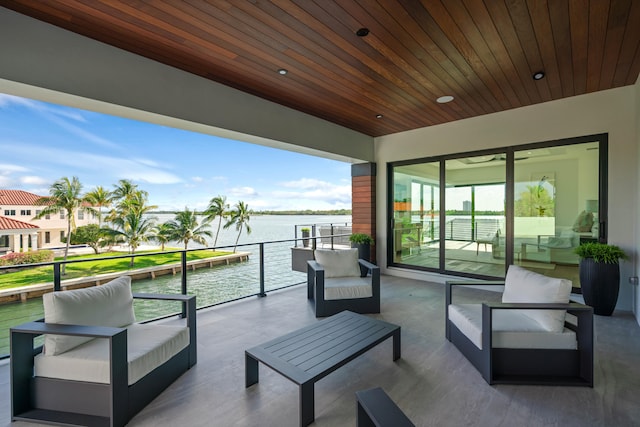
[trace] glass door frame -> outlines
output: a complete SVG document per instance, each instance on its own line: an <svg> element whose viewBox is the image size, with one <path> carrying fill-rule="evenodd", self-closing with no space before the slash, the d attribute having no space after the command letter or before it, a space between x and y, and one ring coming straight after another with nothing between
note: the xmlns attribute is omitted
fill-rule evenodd
<svg viewBox="0 0 640 427"><path fill-rule="evenodd" d="M598 166L598 241L607 242L608 204L608 133L598 134L547 141L528 144L452 154L387 163L387 267L397 267L434 272L442 274L476 278L485 278L475 274L449 271L445 269L445 246L444 246L446 227L442 226L446 221L446 161L459 158L497 154L506 154L505 171L506 177L505 192L505 267L514 263L514 183L515 153L523 150L565 146L593 142L597 142L599 147ZM421 163L439 163L440 185L439 239L441 243L439 249L439 269L396 262L393 256L394 198L394 171L396 167L416 164Z"/></svg>

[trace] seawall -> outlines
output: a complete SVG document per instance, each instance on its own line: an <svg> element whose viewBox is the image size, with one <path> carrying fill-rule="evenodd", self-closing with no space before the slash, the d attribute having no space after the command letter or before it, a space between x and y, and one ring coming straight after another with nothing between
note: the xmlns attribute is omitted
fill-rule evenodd
<svg viewBox="0 0 640 427"><path fill-rule="evenodd" d="M154 278L158 276L171 274L174 275L182 271L182 267L181 263L174 263L160 266L148 267L98 275L71 279L61 280L61 286L62 290L66 290L82 288L101 285L117 277L124 275L128 275L134 280ZM0 290L0 304L19 301L24 302L28 299L39 297L48 292L52 292L54 286L53 282L44 283ZM238 252L231 254L190 261L187 262L187 269L194 270L201 268L210 268L217 265L228 265L232 263L237 263L249 260L250 252Z"/></svg>

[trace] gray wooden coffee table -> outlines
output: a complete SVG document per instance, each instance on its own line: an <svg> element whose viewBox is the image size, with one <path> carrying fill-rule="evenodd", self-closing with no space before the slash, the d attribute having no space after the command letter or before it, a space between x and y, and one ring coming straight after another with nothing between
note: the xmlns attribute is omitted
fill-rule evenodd
<svg viewBox="0 0 640 427"><path fill-rule="evenodd" d="M393 361L401 358L401 345L400 326L347 311L344 311L307 327L295 331L245 351L245 384L247 388L259 381L258 362L262 363L299 385L300 425L307 426L314 421L314 383L388 338L393 336Z"/></svg>

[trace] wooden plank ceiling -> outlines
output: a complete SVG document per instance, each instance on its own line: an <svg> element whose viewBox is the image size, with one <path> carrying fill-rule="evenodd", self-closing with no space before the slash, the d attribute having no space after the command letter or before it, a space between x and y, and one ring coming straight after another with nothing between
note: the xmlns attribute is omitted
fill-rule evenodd
<svg viewBox="0 0 640 427"><path fill-rule="evenodd" d="M293 0L209 0L129 0L0 0L0 5L69 30L371 135L378 136L636 83L640 69L640 0ZM456 97L451 103L439 104L435 99L446 94ZM370 30L365 38L355 34L360 27ZM536 81L531 75L542 70L546 77ZM285 76L278 73L279 68L289 71Z"/></svg>

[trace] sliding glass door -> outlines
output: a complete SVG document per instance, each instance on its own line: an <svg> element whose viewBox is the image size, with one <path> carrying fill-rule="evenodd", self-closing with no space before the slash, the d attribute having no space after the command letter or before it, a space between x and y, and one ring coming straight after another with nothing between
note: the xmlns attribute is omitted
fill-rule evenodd
<svg viewBox="0 0 640 427"><path fill-rule="evenodd" d="M409 161L389 165L390 213L389 264L462 276L503 278L509 264L517 264L546 275L570 278L575 287L579 287L578 258L574 251L579 244L590 241L606 241L606 134L502 149L496 152L468 153L424 160Z"/></svg>
<svg viewBox="0 0 640 427"><path fill-rule="evenodd" d="M445 161L446 168L445 177L446 182L445 201L445 256L444 271L493 277L503 277L505 269L505 257L500 251L500 240L504 238L505 211L505 181L506 173L504 152L488 155L464 157Z"/></svg>
<svg viewBox="0 0 640 427"><path fill-rule="evenodd" d="M513 247L515 263L544 274L571 279L575 287L579 287L578 263L580 258L574 253L577 246L584 242L599 241L599 191L601 179L599 174L600 144L596 141L582 143L515 151L514 178L514 216Z"/></svg>
<svg viewBox="0 0 640 427"><path fill-rule="evenodd" d="M391 249L390 253L395 263L406 264L429 268L439 268L439 258L440 238L439 234L440 196L439 183L440 167L438 162L429 162L404 167L400 166L394 169L393 176L392 234Z"/></svg>

